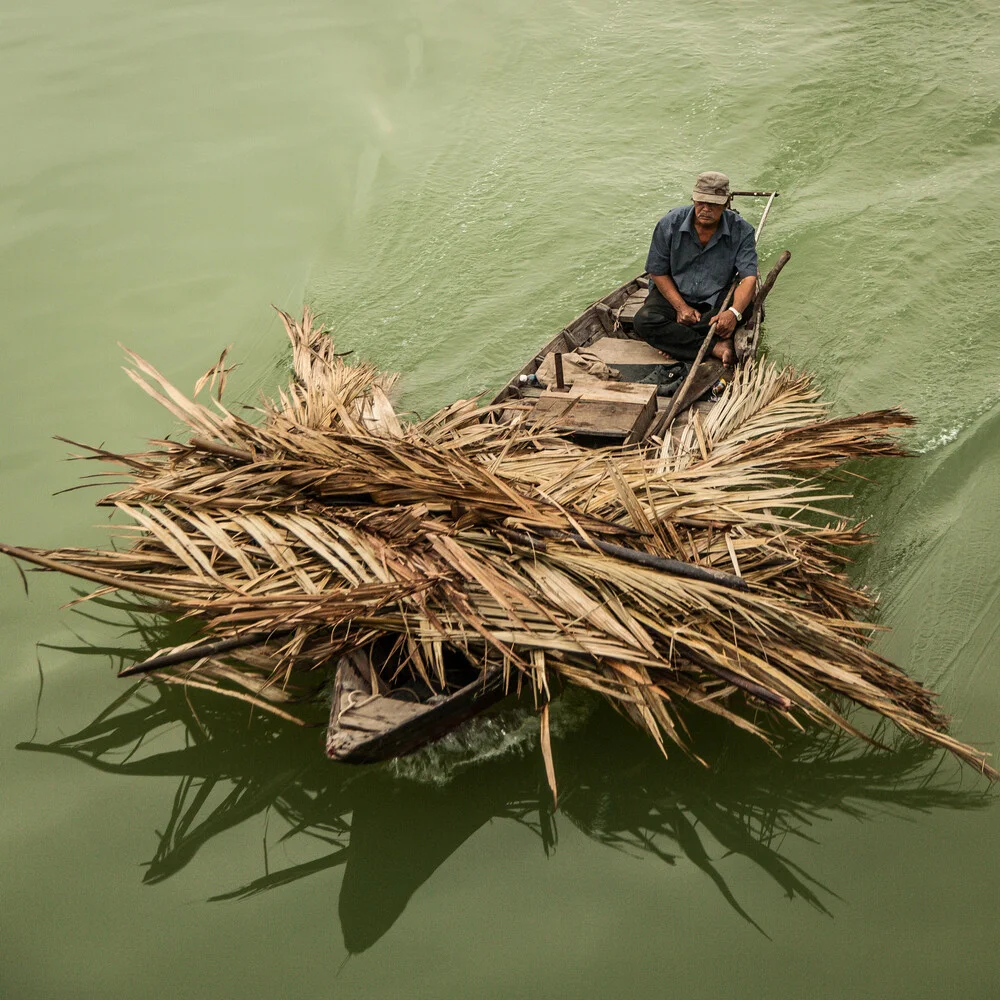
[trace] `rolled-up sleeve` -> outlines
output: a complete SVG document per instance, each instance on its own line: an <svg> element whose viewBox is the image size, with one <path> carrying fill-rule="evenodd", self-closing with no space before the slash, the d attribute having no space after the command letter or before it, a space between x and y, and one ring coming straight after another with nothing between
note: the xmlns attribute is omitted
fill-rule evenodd
<svg viewBox="0 0 1000 1000"><path fill-rule="evenodd" d="M752 227L747 226L747 230L743 235L737 248L735 259L735 266L738 279L758 275L758 261L754 231Z"/></svg>
<svg viewBox="0 0 1000 1000"><path fill-rule="evenodd" d="M671 228L665 217L659 221L655 227L647 257L645 268L648 273L654 275L667 275L671 274L670 265L670 244Z"/></svg>

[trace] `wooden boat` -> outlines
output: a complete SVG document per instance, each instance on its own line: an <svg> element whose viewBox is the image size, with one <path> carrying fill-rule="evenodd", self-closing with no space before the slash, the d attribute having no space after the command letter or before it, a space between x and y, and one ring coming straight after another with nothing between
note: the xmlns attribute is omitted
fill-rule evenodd
<svg viewBox="0 0 1000 1000"><path fill-rule="evenodd" d="M545 420L560 431L598 445L639 443L662 435L669 427L675 434L693 412L707 413L716 403L706 396L727 370L712 356L691 367L682 385L668 395L658 384L637 379L676 364L675 360L635 336L632 322L648 293L650 277L645 272L614 289L575 318L517 371L491 402L517 404L510 412L522 414L530 407L527 419ZM373 654L361 648L339 658L326 743L328 757L349 763L369 763L403 756L448 733L505 697L500 669L485 672L457 655L449 667L449 694L436 696L410 687L390 689L382 679L393 671L375 668L373 661L381 659L377 646ZM759 288L747 319L735 334L738 363L757 355L764 300L789 256L785 251ZM615 380L585 373L579 365L569 372L570 359L583 359L586 364L617 369L623 377ZM735 196L769 198L756 233L758 239L776 192L734 192Z"/></svg>

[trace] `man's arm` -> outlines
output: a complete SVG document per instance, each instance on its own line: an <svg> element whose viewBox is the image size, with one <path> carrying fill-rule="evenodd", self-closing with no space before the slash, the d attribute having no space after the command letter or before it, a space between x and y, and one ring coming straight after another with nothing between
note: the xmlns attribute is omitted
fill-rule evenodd
<svg viewBox="0 0 1000 1000"><path fill-rule="evenodd" d="M757 275L753 274L746 277L741 280L734 294L733 306L744 316L755 298L757 279Z"/></svg>
<svg viewBox="0 0 1000 1000"><path fill-rule="evenodd" d="M691 307L680 294L671 278L667 275L650 275L660 292L674 308L677 314L677 321L686 325L695 325L701 318L701 314Z"/></svg>
<svg viewBox="0 0 1000 1000"><path fill-rule="evenodd" d="M737 311L744 315L752 302L756 291L757 274L752 274L742 279L738 285L734 294L733 305ZM733 335L737 324L737 320L735 314L727 308L717 317L716 334L724 340Z"/></svg>
<svg viewBox="0 0 1000 1000"><path fill-rule="evenodd" d="M758 268L755 235L753 228L741 220L742 236L735 255L735 268L739 281L734 297L733 305L741 314L745 313L755 297ZM735 315L727 309L719 316L716 329L719 337L727 338L733 335L737 322Z"/></svg>
<svg viewBox="0 0 1000 1000"><path fill-rule="evenodd" d="M646 263L646 270L663 296L675 308L678 322L688 325L695 325L702 316L683 299L671 277L671 235L677 222L677 212L674 211L663 217L655 226Z"/></svg>

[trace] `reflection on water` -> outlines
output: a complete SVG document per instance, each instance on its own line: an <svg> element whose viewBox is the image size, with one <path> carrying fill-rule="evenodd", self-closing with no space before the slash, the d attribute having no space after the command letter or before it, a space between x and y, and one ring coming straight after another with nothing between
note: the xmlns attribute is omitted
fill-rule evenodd
<svg viewBox="0 0 1000 1000"><path fill-rule="evenodd" d="M833 893L781 852L785 837L811 837L815 822L838 813L862 818L875 811L979 808L991 800L980 792L960 789L954 768L935 769L936 754L919 744L898 741L890 754L829 734L785 738L779 757L756 740L710 720L694 720L693 738L716 763L709 769L676 753L666 761L651 743L601 702L569 704L562 727L554 729L554 750L560 786L559 810L554 814L537 748L526 738L509 740L506 754L468 752L458 767L455 756L431 750L404 767L355 767L331 763L321 753L321 730L297 728L270 717L255 716L249 726L244 705L174 686L143 682L132 686L80 731L48 743L30 742L20 748L69 756L109 773L177 778L168 820L143 880L154 884L179 872L209 839L262 815L273 845L276 816L285 824L277 842L310 848L310 859L273 871L265 849L261 874L212 899L243 899L343 865L338 911L345 944L353 954L369 948L392 926L416 890L477 830L492 819L507 819L532 829L546 853L556 848L558 823L570 822L590 838L613 849L698 866L743 918L765 933L729 887L718 863L732 854L744 857L769 875L785 893L824 913ZM483 732L533 733L530 722L519 726L516 708L496 717Z"/></svg>

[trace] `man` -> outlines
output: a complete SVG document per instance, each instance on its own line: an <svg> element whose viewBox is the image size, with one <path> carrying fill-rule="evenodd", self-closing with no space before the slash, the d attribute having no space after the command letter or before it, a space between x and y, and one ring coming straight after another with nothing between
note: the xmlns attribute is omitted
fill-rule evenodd
<svg viewBox="0 0 1000 1000"><path fill-rule="evenodd" d="M755 296L758 265L753 227L729 207L732 198L728 176L714 171L700 174L695 182L691 205L670 210L656 225L645 266L651 280L648 297L634 318L634 330L645 340L679 360L694 360L713 319L717 321L710 352L727 366L736 362L732 336ZM731 306L720 313L723 301L735 277L738 283Z"/></svg>

